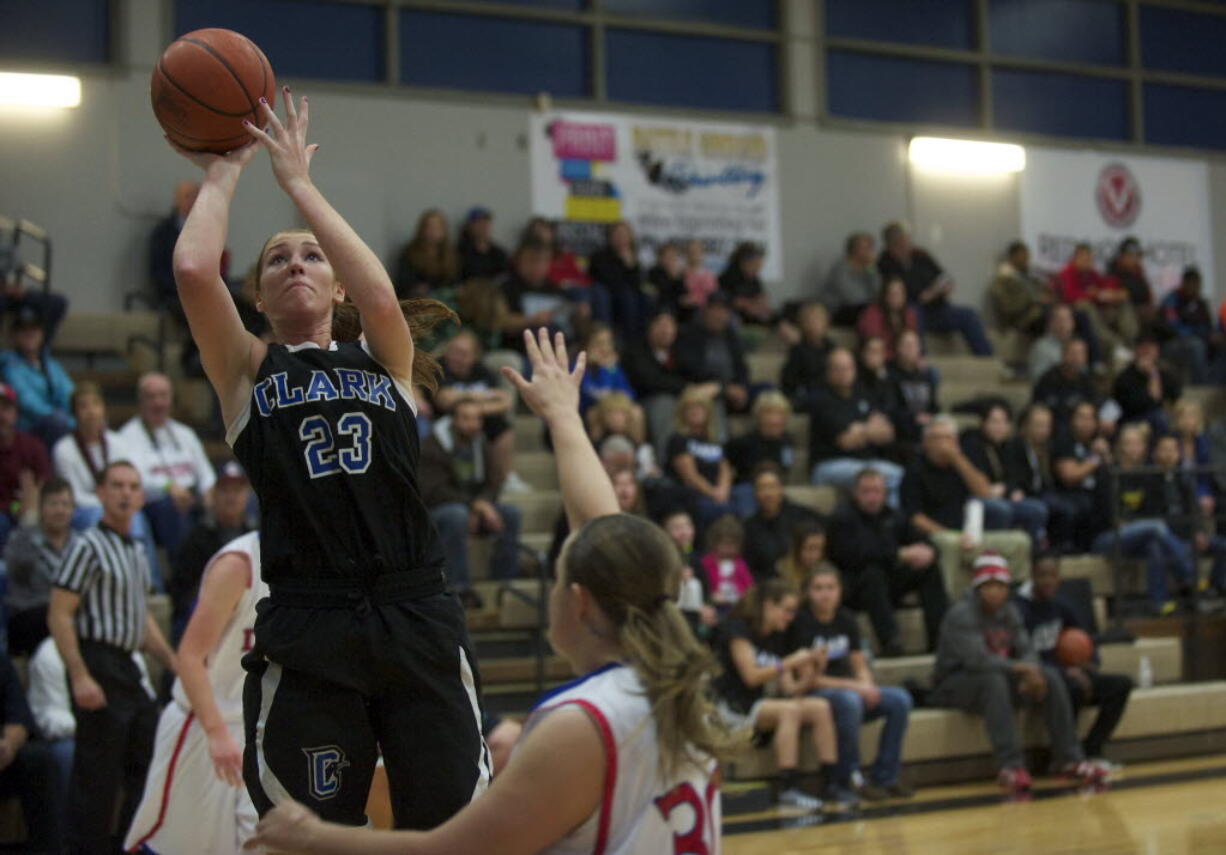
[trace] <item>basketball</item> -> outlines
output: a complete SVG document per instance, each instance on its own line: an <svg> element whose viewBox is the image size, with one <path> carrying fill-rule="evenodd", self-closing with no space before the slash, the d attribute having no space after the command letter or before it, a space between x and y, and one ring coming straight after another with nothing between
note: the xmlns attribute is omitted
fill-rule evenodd
<svg viewBox="0 0 1226 855"><path fill-rule="evenodd" d="M1094 650L1094 644L1089 635L1080 629L1072 628L1066 628L1061 633L1058 640L1056 650L1056 657L1062 667L1081 667L1091 660Z"/></svg>
<svg viewBox="0 0 1226 855"><path fill-rule="evenodd" d="M227 29L209 28L187 33L172 43L160 57L151 79L151 101L156 118L172 142L186 149L204 152L225 153L246 144L251 138L242 125L244 119L263 127L259 101L262 96L275 108L275 80L273 70L261 49L243 35Z"/></svg>

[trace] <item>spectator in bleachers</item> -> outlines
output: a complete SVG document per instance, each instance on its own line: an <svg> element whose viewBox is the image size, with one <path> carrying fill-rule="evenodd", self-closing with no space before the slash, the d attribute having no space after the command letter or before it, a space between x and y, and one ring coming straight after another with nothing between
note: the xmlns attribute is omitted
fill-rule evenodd
<svg viewBox="0 0 1226 855"><path fill-rule="evenodd" d="M1080 403L1087 402L1097 406L1101 397L1087 367L1087 351L1085 342L1077 338L1070 338L1064 345L1060 362L1042 375L1033 388L1033 401L1049 407L1057 424L1066 424L1073 409Z"/></svg>
<svg viewBox="0 0 1226 855"><path fill-rule="evenodd" d="M701 529L720 516L735 513L731 501L733 469L714 433L714 405L704 390L690 386L682 395L676 408L675 431L666 444L666 472L685 489L687 507Z"/></svg>
<svg viewBox="0 0 1226 855"><path fill-rule="evenodd" d="M450 231L446 217L440 210L431 208L425 211L419 216L413 237L405 247L398 262L395 282L397 297L401 299L430 296L438 297L457 284L460 268L460 260L449 237Z"/></svg>
<svg viewBox="0 0 1226 855"><path fill-rule="evenodd" d="M1139 242L1135 237L1126 237L1119 245L1115 254L1108 266L1107 275L1117 283L1126 293L1135 313L1139 325L1143 327L1152 324L1156 317L1154 295L1142 263L1143 252Z"/></svg>
<svg viewBox="0 0 1226 855"><path fill-rule="evenodd" d="M825 667L816 676L816 694L831 703L838 741L838 760L834 775L839 788L851 789L854 775L860 771L860 734L862 723L884 718L876 759L859 794L872 801L913 796L913 790L900 781L901 752L912 704L910 693L899 687L881 687L877 685L863 650L857 620L850 610L841 605L842 588L838 570L827 564L815 570L809 577L805 589L806 597L788 631L788 648L809 648L825 656Z"/></svg>
<svg viewBox="0 0 1226 855"><path fill-rule="evenodd" d="M1053 768L1088 785L1102 784L1107 772L1101 764L1088 763L1077 737L1077 728L1066 684L1057 669L1040 663L1016 607L1009 602L1010 571L999 555L985 555L976 560L971 589L963 599L951 607L942 624L930 701L935 706L956 708L983 717L1002 787L1012 798L1028 798L1031 784L1014 708L1015 702L1041 707L1053 754Z"/></svg>
<svg viewBox="0 0 1226 855"><path fill-rule="evenodd" d="M722 393L722 403L729 412L742 413L748 410L750 403L749 374L740 337L733 325L728 295L721 290L711 296L696 320L682 328L673 349L677 372L689 382L697 384L717 383Z"/></svg>
<svg viewBox="0 0 1226 855"><path fill-rule="evenodd" d="M1053 508L1053 502L1059 505L1071 536L1071 543L1063 545L1081 552L1088 551L1092 539L1090 527L1093 519L1107 516L1096 510L1096 504L1101 498L1100 480L1107 477L1106 468L1112 461L1110 446L1106 439L1099 436L1099 427L1096 409L1092 402L1082 401L1072 408L1067 430L1057 431L1051 447L1052 469L1056 486L1055 494L1044 499Z"/></svg>
<svg viewBox="0 0 1226 855"><path fill-rule="evenodd" d="M172 605L171 626L171 641L176 644L182 636L195 605L205 567L223 546L257 527L256 520L250 518L248 512L251 495L250 483L241 465L234 461L227 461L217 468L210 506L198 523L188 531L178 549L172 556L173 573L167 586Z"/></svg>
<svg viewBox="0 0 1226 855"><path fill-rule="evenodd" d="M897 507L903 469L888 459L895 453L895 431L889 416L876 408L857 386L856 365L849 351L837 347L827 359L827 384L813 397L810 407L810 463L813 483L844 488L850 485L860 470L867 466L877 469L886 480L890 505Z"/></svg>
<svg viewBox="0 0 1226 855"><path fill-rule="evenodd" d="M644 485L635 472L633 448L624 446L622 437L614 437L609 441L599 444L599 455L602 466L609 475L619 507L620 512L647 518L647 501ZM566 511L561 510L555 520L553 535L546 557L547 566L550 573L554 572L564 544L571 531L569 520Z"/></svg>
<svg viewBox="0 0 1226 855"><path fill-rule="evenodd" d="M1072 307L1066 304L1053 305L1047 315L1046 333L1031 344L1028 355L1028 375L1031 382L1037 382L1046 372L1060 363L1065 345L1075 337L1075 319Z"/></svg>
<svg viewBox="0 0 1226 855"><path fill-rule="evenodd" d="M1215 333L1213 317L1208 305L1201 295L1202 278L1198 268L1189 266L1183 272L1180 285L1167 294L1160 304L1160 317L1174 335L1163 347L1164 354L1173 364L1185 366L1187 380L1195 386L1209 382L1211 361L1219 355L1215 353L1215 344L1221 337Z"/></svg>
<svg viewBox="0 0 1226 855"><path fill-rule="evenodd" d="M44 855L60 855L62 843L62 799L58 797L58 773L53 756L46 743L38 739L36 724L15 669L7 654L0 653L0 726L0 798L19 797L28 834L22 851Z"/></svg>
<svg viewBox="0 0 1226 855"><path fill-rule="evenodd" d="M755 512L756 506L752 476L759 464L769 461L775 463L784 473L791 469L795 460L795 440L787 428L793 410L784 395L773 390L759 394L752 408L753 428L747 433L729 440L723 452L735 471L731 496L733 506L738 516L745 517Z"/></svg>
<svg viewBox="0 0 1226 855"><path fill-rule="evenodd" d="M34 513L37 505L37 489L51 473L46 448L36 437L17 429L19 403L13 388L0 382L0 550L6 542L13 528L25 515Z"/></svg>
<svg viewBox="0 0 1226 855"><path fill-rule="evenodd" d="M857 356L857 383L860 390L868 399L874 409L886 415L894 425L897 433L898 424L903 408L900 390L892 375L886 356L886 350L883 340L879 338L868 338L860 341ZM909 444L903 444L899 436L898 451L900 459L905 459L910 450Z"/></svg>
<svg viewBox="0 0 1226 855"><path fill-rule="evenodd" d="M47 345L43 317L36 311L27 309L18 313L13 322L14 354L3 363L4 381L15 391L19 403L17 429L35 435L49 450L63 436L75 427L69 404L74 384L59 362L51 356Z"/></svg>
<svg viewBox="0 0 1226 855"><path fill-rule="evenodd" d="M928 332L960 334L973 354L979 356L992 356L992 348L978 313L970 307L955 305L949 300L954 288L954 282L931 255L913 245L908 226L900 222L891 222L884 227L882 237L884 247L878 258L878 268L884 280L896 276L904 280L910 303L917 308L921 331Z"/></svg>
<svg viewBox="0 0 1226 855"><path fill-rule="evenodd" d="M487 208L478 206L470 209L466 216L457 245L459 261L458 279L482 278L489 279L498 277L507 271L509 258L506 250L492 239L493 213Z"/></svg>
<svg viewBox="0 0 1226 855"><path fill-rule="evenodd" d="M170 379L161 373L149 372L139 379L137 388L138 414L130 419L118 433L132 455L128 459L137 466L145 491L146 501L144 512L151 526L155 541L171 555L177 550L186 533L199 518L215 481L215 472L194 429L172 418L173 391Z"/></svg>
<svg viewBox="0 0 1226 855"><path fill-rule="evenodd" d="M650 309L650 299L642 287L646 277L639 261L637 244L631 225L623 220L609 226L606 235L606 245L592 254L589 259L588 271L593 280L608 292L613 326L621 338L632 340L642 336Z"/></svg>
<svg viewBox="0 0 1226 855"><path fill-rule="evenodd" d="M107 428L106 405L100 388L91 381L77 384L71 397L71 409L78 426L73 433L64 437L53 447L51 455L55 472L72 486L74 503L73 529L82 530L95 523L101 514L101 504L96 494L100 474L111 461L132 459L132 453L126 442L116 433ZM143 521L143 514L135 519Z"/></svg>
<svg viewBox="0 0 1226 855"><path fill-rule="evenodd" d="M74 544L77 536L70 527L73 508L71 487L61 478L50 476L38 491L36 519L24 522L10 537L3 553L8 582L4 602L8 618L8 651L15 656L29 656L48 634L47 611L53 581L57 575L61 561Z"/></svg>
<svg viewBox="0 0 1226 855"><path fill-rule="evenodd" d="M629 450L629 460L626 465L644 485L654 488L658 487L662 474L653 446L646 442L641 409L622 393L612 393L605 396L587 412L587 427L593 444L602 450L613 445L615 440L624 440Z"/></svg>
<svg viewBox="0 0 1226 855"><path fill-rule="evenodd" d="M756 466L751 474L756 511L744 521L745 531L745 558L755 579L759 582L776 575L778 563L788 552L792 532L802 523L819 523L820 519L817 513L788 499L784 491L785 472L776 462L764 461Z"/></svg>
<svg viewBox="0 0 1226 855"><path fill-rule="evenodd" d="M201 187L196 181L182 180L175 185L173 208L169 214L158 222L150 237L147 260L149 273L154 289L154 297L159 307L169 311L181 325L186 322L179 304L178 294L173 272L173 251L181 230ZM228 250L222 256L221 278L226 278L228 262Z"/></svg>
<svg viewBox="0 0 1226 855"><path fill-rule="evenodd" d="M1186 508L1191 508L1191 500L1180 501L1178 480L1172 479L1170 491L1163 475L1143 472L1147 462L1148 425L1130 424L1121 428L1116 445L1114 480L1103 473L1097 510L1091 517L1092 551L1101 555L1144 559L1146 566L1146 587L1154 614L1167 617L1177 611L1178 603L1169 596L1168 573L1176 579L1180 598L1187 599L1192 593L1195 581L1194 557L1190 547L1177 536L1168 522L1178 510L1166 504L1173 499Z"/></svg>
<svg viewBox="0 0 1226 855"><path fill-rule="evenodd" d="M1157 437L1153 451L1153 464L1162 470L1154 482L1165 518L1172 532L1191 552L1194 562L1206 557L1211 563L1209 577L1197 586L1210 599L1216 599L1226 592L1226 537L1218 534L1213 526L1206 527L1201 505L1198 501L1198 477L1182 467L1180 438L1174 434Z"/></svg>
<svg viewBox="0 0 1226 855"><path fill-rule="evenodd" d="M451 415L436 421L430 436L422 443L419 480L423 499L438 530L446 557L448 577L466 608L482 608L482 599L471 586L468 557L468 539L470 535L495 535L495 545L490 561L491 575L497 579L515 578L518 574L518 550L521 521L520 508L499 501L503 483L497 480L491 464L491 447L483 432L483 419L480 403L470 399L460 399L454 404Z"/></svg>
<svg viewBox="0 0 1226 855"><path fill-rule="evenodd" d="M1202 407L1197 401L1184 399L1177 402L1173 410L1173 432L1178 442L1181 465L1187 469L1199 469L1196 478L1196 494L1201 515L1210 521L1214 518L1217 505L1214 478L1209 472L1212 461L1209 439L1205 431L1204 415Z"/></svg>
<svg viewBox="0 0 1226 855"><path fill-rule="evenodd" d="M906 330L898 337L897 354L889 368L889 376L897 390L899 405L895 421L899 439L904 442L914 443L919 440L925 427L940 409L938 402L939 377L924 357L918 333Z"/></svg>
<svg viewBox="0 0 1226 855"><path fill-rule="evenodd" d="M1074 496L1071 500L1061 489L1054 471L1053 420L1051 412L1045 405L1032 403L1025 408L1019 416L1018 435L1006 448L1011 461L1005 465L1011 479L1007 484L1010 495L1018 495L1031 500L1040 500L1047 510L1047 544L1052 549L1067 550L1075 540L1074 526L1080 518L1081 506Z"/></svg>
<svg viewBox="0 0 1226 855"><path fill-rule="evenodd" d="M1007 248L1005 258L997 269L989 291L998 324L1002 329L1016 331L1028 340L1039 336L1044 328L1044 321L1054 298L1050 283L1030 268L1030 254L1028 246L1023 241L1013 241Z"/></svg>
<svg viewBox="0 0 1226 855"><path fill-rule="evenodd" d="M1002 402L989 404L985 409L979 428L966 431L961 436L962 451L973 466L987 477L990 483L990 496L982 498L986 516L1004 523L1001 527L1022 529L1031 537L1032 550L1036 554L1044 545L1049 511L1040 498L1028 496L1023 486L1025 475L1016 468L1026 456L1026 444L1012 434L1012 417L1007 405ZM1021 454L1016 450L1020 444Z"/></svg>
<svg viewBox="0 0 1226 855"><path fill-rule="evenodd" d="M1136 339L1133 360L1117 375L1113 387L1113 397L1121 409L1120 422L1125 423L1143 421L1149 424L1155 433L1165 432L1169 427L1169 420L1164 408L1178 399L1182 392L1182 384L1177 376L1159 363L1160 347L1157 337L1151 332L1143 331Z"/></svg>
<svg viewBox="0 0 1226 855"><path fill-rule="evenodd" d="M757 734L774 734L772 741L779 783L778 804L815 811L824 803L799 789L798 770L801 727L809 726L819 763L829 766L837 762L836 736L829 704L825 699L805 697L812 687L815 658L811 649L786 650L786 634L800 602L795 589L780 580L770 580L752 589L736 608L716 629L714 644L722 671L713 684L719 713L731 730L750 728Z"/></svg>
<svg viewBox="0 0 1226 855"><path fill-rule="evenodd" d="M1095 268L1092 248L1088 243L1078 243L1071 259L1056 277L1057 293L1061 301L1084 313L1090 318L1095 337L1103 351L1105 361L1118 360L1136 337L1138 326L1136 314L1127 293L1116 279L1101 275Z"/></svg>
<svg viewBox="0 0 1226 855"><path fill-rule="evenodd" d="M936 551L923 533L914 527L900 510L886 504L886 483L882 473L866 466L858 472L851 486L849 499L840 503L828 521L830 559L842 572L846 587L845 603L850 607L868 614L882 656L901 656L904 651L894 611L904 594L917 590L921 602L929 650L935 649L939 627L948 603L944 582L937 563Z"/></svg>
<svg viewBox="0 0 1226 855"><path fill-rule="evenodd" d="M754 579L742 554L744 545L744 528L735 516L728 514L717 519L708 527L705 535L706 549L700 560L710 598L720 617L724 616L754 584Z"/></svg>
<svg viewBox="0 0 1226 855"><path fill-rule="evenodd" d="M529 221L522 234L520 245L530 242L546 243L551 249L551 261L547 278L550 283L563 288L585 288L592 285L591 278L580 263L576 255L562 247L554 223L549 219L537 216ZM607 314L600 315L593 304L593 314L604 323L609 323L610 319Z"/></svg>
<svg viewBox="0 0 1226 855"><path fill-rule="evenodd" d="M819 298L831 312L832 320L837 326L855 327L862 311L881 295L882 277L877 268L875 240L868 232L857 232L847 236L844 256L832 266L819 293Z"/></svg>
<svg viewBox="0 0 1226 855"><path fill-rule="evenodd" d="M1014 602L1019 610L1035 651L1044 665L1058 670L1063 678L1072 705L1074 720L1084 706L1099 706L1099 714L1082 744L1085 755L1093 760L1102 760L1104 746L1110 738L1124 714L1133 686L1132 678L1122 674L1105 674L1101 672L1101 661L1096 647L1091 661L1080 667L1061 667L1055 654L1060 635L1066 629L1078 629L1088 633L1091 628L1081 625L1074 611L1060 596L1060 565L1057 555L1045 553L1033 561L1031 579L1018 590Z"/></svg>
<svg viewBox="0 0 1226 855"><path fill-rule="evenodd" d="M693 521L684 509L672 509L660 518L660 525L677 548L682 561L681 582L679 587L678 606L697 636L706 639L718 622L718 616L714 607L710 605L704 570L701 565L701 554L694 547L695 530Z"/></svg>
<svg viewBox="0 0 1226 855"><path fill-rule="evenodd" d="M694 308L699 310L705 305L707 300L718 288L718 282L714 273L705 267L705 247L700 239L692 239L687 242L685 250L686 262L684 274L686 290Z"/></svg>
<svg viewBox="0 0 1226 855"><path fill-rule="evenodd" d="M616 347L612 330L603 324L595 323L590 328L583 345L587 355L587 367L580 386L580 410L583 415L603 396L618 392L634 402L636 394L620 364L620 357ZM636 405L635 409L637 426L641 430L644 423L642 410Z"/></svg>
<svg viewBox="0 0 1226 855"><path fill-rule="evenodd" d="M438 415L450 414L456 401L463 397L477 401L482 411L484 433L490 444L491 458L490 463L496 477L510 478L513 468L514 433L511 422L515 397L501 383L498 377L482 360L483 350L477 336L468 330L460 330L445 346L439 362L443 371L432 399Z"/></svg>
<svg viewBox="0 0 1226 855"><path fill-rule="evenodd" d="M649 321L644 339L628 341L622 363L630 384L636 391L644 413L650 436L658 455L662 456L667 438L671 434L677 400L688 383L678 372L674 349L677 338L677 326L675 318L667 312L656 312ZM704 389L712 399L719 391L717 383L711 382Z"/></svg>
<svg viewBox="0 0 1226 855"><path fill-rule="evenodd" d="M791 530L787 551L776 563L775 574L797 590L803 590L806 580L814 573L824 569L835 569L827 557L827 540L826 529L819 520L802 521Z"/></svg>
<svg viewBox="0 0 1226 855"><path fill-rule="evenodd" d="M834 345L828 334L829 326L829 313L822 303L810 302L800 308L798 317L801 339L789 348L786 360L781 371L780 388L797 409L806 409L813 394L826 383L826 361Z"/></svg>
<svg viewBox="0 0 1226 855"><path fill-rule="evenodd" d="M546 326L563 333L569 338L581 333L591 314L591 308L580 292L586 289L567 289L553 283L548 279L553 249L550 245L537 240L532 240L519 245L512 259L511 273L497 282L505 305L501 320L504 348L523 352L523 330Z"/></svg>
<svg viewBox="0 0 1226 855"><path fill-rule="evenodd" d="M658 245L656 252L656 264L648 271L647 278L650 285L655 288L656 311L666 311L672 313L683 322L689 321L694 315L698 305L687 290L685 279L685 262L680 245L673 241L667 241Z"/></svg>
<svg viewBox="0 0 1226 855"><path fill-rule="evenodd" d="M696 527L688 512L680 508L674 508L667 511L660 517L659 522L661 527L677 547L682 559L683 564L702 577L705 591L705 579L701 565L701 552L695 548Z"/></svg>
<svg viewBox="0 0 1226 855"><path fill-rule="evenodd" d="M746 323L769 324L773 314L760 276L765 256L764 247L752 242L740 242L734 249L723 272L719 276L719 289L729 297L733 309Z"/></svg>
<svg viewBox="0 0 1226 855"><path fill-rule="evenodd" d="M906 286L901 277L893 276L885 281L877 298L865 307L857 320L856 329L861 339L880 338L884 343L887 359L894 359L896 355L897 341L905 331L919 332L918 314L913 306L908 305Z"/></svg>

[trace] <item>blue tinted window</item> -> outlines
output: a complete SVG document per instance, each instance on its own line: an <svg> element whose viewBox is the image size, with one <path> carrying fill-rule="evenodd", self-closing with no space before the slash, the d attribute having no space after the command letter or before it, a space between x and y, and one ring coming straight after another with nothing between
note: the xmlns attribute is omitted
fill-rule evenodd
<svg viewBox="0 0 1226 855"><path fill-rule="evenodd" d="M606 12L618 15L701 21L754 28L769 29L777 27L777 21L774 0L603 0L602 7Z"/></svg>
<svg viewBox="0 0 1226 855"><path fill-rule="evenodd" d="M317 0L176 0L176 35L201 28L220 27L236 30L254 41L265 52L277 76L366 81L381 81L385 78L383 20L383 11L375 6Z"/></svg>
<svg viewBox="0 0 1226 855"><path fill-rule="evenodd" d="M579 26L514 20L492 17L403 11L400 20L401 82L420 86L531 94L541 92L573 97L588 96L588 30Z"/></svg>
<svg viewBox="0 0 1226 855"><path fill-rule="evenodd" d="M778 110L776 49L770 44L713 38L680 36L614 29L607 32L606 42L608 98L617 101L732 110L774 112Z"/></svg>
<svg viewBox="0 0 1226 855"><path fill-rule="evenodd" d="M1144 92L1145 141L1154 144L1226 149L1226 91L1197 89L1163 84L1145 84Z"/></svg>
<svg viewBox="0 0 1226 855"><path fill-rule="evenodd" d="M39 61L104 63L109 60L109 21L107 0L0 0L0 56L7 60L35 60Z"/></svg>
<svg viewBox="0 0 1226 855"><path fill-rule="evenodd" d="M1226 41L1226 17L1218 15L1205 15L1176 10L1142 6L1140 10L1140 24L1142 63L1144 67L1172 71L1213 75L1226 75L1226 53L1222 50Z"/></svg>
<svg viewBox="0 0 1226 855"><path fill-rule="evenodd" d="M826 0L826 31L829 36L966 49L975 47L975 27L971 0Z"/></svg>
<svg viewBox="0 0 1226 855"><path fill-rule="evenodd" d="M1130 125L1127 101L1127 84L1122 81L1045 72L999 70L992 73L995 126L1000 129L1073 137L1125 140L1130 137Z"/></svg>
<svg viewBox="0 0 1226 855"><path fill-rule="evenodd" d="M490 2L494 2L507 5L533 7L539 8L559 10L578 11L584 9L588 4L587 0L486 0Z"/></svg>
<svg viewBox="0 0 1226 855"><path fill-rule="evenodd" d="M1115 0L990 0L989 40L992 52L1006 55L1105 65L1122 65L1126 60L1124 24L1124 7Z"/></svg>
<svg viewBox="0 0 1226 855"><path fill-rule="evenodd" d="M880 56L850 52L830 51L827 58L828 110L834 116L898 122L931 123L972 126L978 123L978 88L976 68L970 65Z"/></svg>

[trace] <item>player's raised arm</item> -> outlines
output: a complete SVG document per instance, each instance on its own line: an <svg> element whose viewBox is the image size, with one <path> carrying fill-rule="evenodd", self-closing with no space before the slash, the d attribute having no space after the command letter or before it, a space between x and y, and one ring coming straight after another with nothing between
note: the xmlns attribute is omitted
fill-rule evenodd
<svg viewBox="0 0 1226 855"><path fill-rule="evenodd" d="M578 406L580 384L586 368L586 353L580 353L573 370L569 368L564 336L558 332L552 344L547 331L542 328L537 335L525 330L524 339L532 369L530 382L511 367L502 369L531 409L546 422L552 438L563 501L572 532L592 518L619 513L619 508L612 484L599 459L585 430Z"/></svg>
<svg viewBox="0 0 1226 855"><path fill-rule="evenodd" d="M247 123L247 130L268 149L277 182L294 203L318 241L347 294L359 310L364 334L373 356L397 379L411 386L414 346L408 324L401 312L393 285L381 261L313 184L309 171L310 161L320 146L307 143L308 103L304 96L296 107L289 88L284 87L286 118L284 125L269 104L263 103L264 114L268 122L267 132Z"/></svg>

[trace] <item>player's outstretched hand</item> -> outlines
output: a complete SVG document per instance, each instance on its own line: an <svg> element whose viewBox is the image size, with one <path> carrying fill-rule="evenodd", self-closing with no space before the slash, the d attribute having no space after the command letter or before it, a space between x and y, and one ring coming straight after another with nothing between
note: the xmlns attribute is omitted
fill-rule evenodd
<svg viewBox="0 0 1226 855"><path fill-rule="evenodd" d="M288 192L297 184L309 181L309 163L320 146L306 142L309 122L307 97L303 97L297 107L288 87L283 87L283 96L286 112L286 120L283 124L270 104L261 98L261 108L267 124L266 129L261 129L245 119L244 126L250 135L268 149L275 178L282 189Z"/></svg>
<svg viewBox="0 0 1226 855"><path fill-rule="evenodd" d="M244 844L244 849L250 850L262 848L266 850L283 851L291 851L307 849L313 841L321 822L313 812L304 806L294 801L288 801L277 805L262 818L257 826L255 835Z"/></svg>
<svg viewBox="0 0 1226 855"><path fill-rule="evenodd" d="M168 144L179 154L207 173L214 169L223 168L239 171L250 161L260 146L258 142L252 141L223 155L209 152L192 151L181 146L166 137Z"/></svg>
<svg viewBox="0 0 1226 855"><path fill-rule="evenodd" d="M524 332L525 345L531 366L531 382L513 368L503 367L502 372L515 386L532 411L548 423L561 416L578 414L579 390L586 368L586 353L580 352L573 369L570 369L564 336L559 331L551 344L548 329L542 328L534 335L530 329Z"/></svg>

